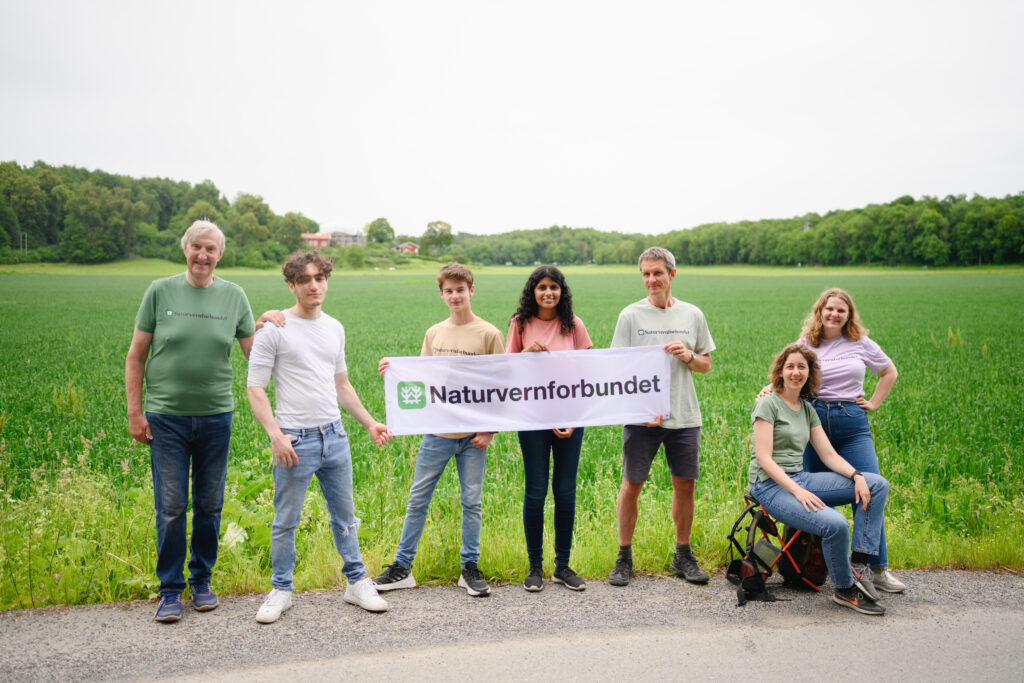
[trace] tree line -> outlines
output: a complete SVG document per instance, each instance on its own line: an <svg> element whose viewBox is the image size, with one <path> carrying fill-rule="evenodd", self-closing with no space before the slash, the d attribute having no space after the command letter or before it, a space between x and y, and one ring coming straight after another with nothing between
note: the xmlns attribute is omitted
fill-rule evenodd
<svg viewBox="0 0 1024 683"><path fill-rule="evenodd" d="M1024 260L1024 191L1001 198L949 194L946 198L901 196L889 203L791 218L705 224L693 228L646 234L559 226L486 235L457 232L446 221L432 221L420 236L397 235L385 217L364 225L368 246L336 249L350 267L360 267L366 258L395 260L388 248L404 241L418 242L422 254L477 264L588 263L633 263L643 249L652 244L666 246L684 264L842 265L847 264L922 265L934 266L1015 263ZM226 266L272 267L302 243L301 233L319 231L318 223L296 212L277 216L259 195L243 193L229 202L209 179L197 184L160 178L138 178L69 166L51 166L39 160L27 168L12 162L0 162L0 264L33 261L101 262L136 256L183 261L179 243L182 232L195 218L206 217L221 226L231 246L222 263Z"/></svg>

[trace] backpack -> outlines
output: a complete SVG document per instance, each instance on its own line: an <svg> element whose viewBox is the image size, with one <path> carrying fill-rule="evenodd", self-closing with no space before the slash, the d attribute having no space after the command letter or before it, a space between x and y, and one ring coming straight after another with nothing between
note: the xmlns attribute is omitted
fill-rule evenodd
<svg viewBox="0 0 1024 683"><path fill-rule="evenodd" d="M784 586L818 591L827 577L827 568L822 550L820 537L787 526L780 537L777 524L751 494L745 496L747 504L734 524L727 538L730 543L730 559L726 574L727 579L737 586L738 605L743 606L748 600L769 601L777 600L767 590L766 581L777 570L782 576Z"/></svg>

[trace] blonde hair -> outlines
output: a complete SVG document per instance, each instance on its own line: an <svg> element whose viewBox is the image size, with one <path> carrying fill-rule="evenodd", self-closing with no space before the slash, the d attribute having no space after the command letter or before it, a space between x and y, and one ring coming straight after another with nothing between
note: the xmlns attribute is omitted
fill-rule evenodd
<svg viewBox="0 0 1024 683"><path fill-rule="evenodd" d="M835 297L840 299L848 306L848 318L840 333L851 341L856 341L868 334L868 329L862 325L851 297L846 291L838 288L831 288L822 292L809 314L804 321L801 336L810 346L818 347L821 341L823 329L821 313L829 298Z"/></svg>

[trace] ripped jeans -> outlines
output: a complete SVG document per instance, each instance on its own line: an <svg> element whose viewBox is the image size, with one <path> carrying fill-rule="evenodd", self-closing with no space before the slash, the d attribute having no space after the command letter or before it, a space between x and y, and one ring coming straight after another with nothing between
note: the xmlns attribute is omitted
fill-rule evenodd
<svg viewBox="0 0 1024 683"><path fill-rule="evenodd" d="M354 513L352 467L349 444L340 420L323 426L303 429L281 429L284 433L290 435L292 446L298 457L299 463L291 467L273 466L275 515L271 535L272 584L276 589L293 590L293 570L296 562L295 531L300 521L305 495L313 475L317 477L328 509L335 545L344 563L343 572L351 585L366 576L366 570L361 558L357 532L359 522Z"/></svg>

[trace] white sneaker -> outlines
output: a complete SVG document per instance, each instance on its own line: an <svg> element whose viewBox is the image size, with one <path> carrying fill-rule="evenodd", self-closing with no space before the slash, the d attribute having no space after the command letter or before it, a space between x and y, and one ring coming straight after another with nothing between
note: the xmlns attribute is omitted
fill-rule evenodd
<svg viewBox="0 0 1024 683"><path fill-rule="evenodd" d="M873 574L873 585L879 590L890 593L899 593L905 591L907 587L904 583L894 576L890 570L886 567L875 570Z"/></svg>
<svg viewBox="0 0 1024 683"><path fill-rule="evenodd" d="M257 622L264 623L273 623L280 617L283 612L292 606L292 591L273 589L268 595L265 601L258 611L256 618Z"/></svg>
<svg viewBox="0 0 1024 683"><path fill-rule="evenodd" d="M365 577L354 584L349 584L344 595L344 600L350 604L354 604L369 611L378 612L387 611L388 605L386 601L378 595L376 584L369 577Z"/></svg>

